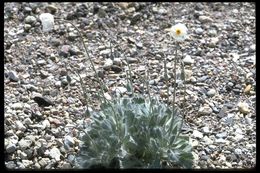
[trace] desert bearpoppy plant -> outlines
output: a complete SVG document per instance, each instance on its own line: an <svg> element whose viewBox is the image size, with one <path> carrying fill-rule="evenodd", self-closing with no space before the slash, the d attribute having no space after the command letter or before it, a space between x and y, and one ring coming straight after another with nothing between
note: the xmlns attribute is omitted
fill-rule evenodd
<svg viewBox="0 0 260 173"><path fill-rule="evenodd" d="M128 92L131 92L130 96L119 97L114 97L110 100L106 99L102 93L100 97L101 106L99 111L88 111L88 115L92 122L85 124L85 129L79 131L79 137L80 141L79 151L74 160L74 168L162 168L191 168L193 159L192 152L192 148L189 142L189 136L180 135L181 129L181 117L177 108L175 105L168 105L156 98L150 96L148 97L138 93L134 93L131 75L127 75L127 86ZM86 53L87 59L92 62L92 60L89 56L88 51L78 28L73 23L72 25L78 32ZM176 31L182 38L185 34L181 27ZM101 86L105 84L101 79L97 79ZM80 80L84 92L88 92L84 87L82 80ZM128 63L129 74L131 74L131 69ZM94 66L92 66L95 73L96 73ZM87 111L89 106L87 104Z"/></svg>

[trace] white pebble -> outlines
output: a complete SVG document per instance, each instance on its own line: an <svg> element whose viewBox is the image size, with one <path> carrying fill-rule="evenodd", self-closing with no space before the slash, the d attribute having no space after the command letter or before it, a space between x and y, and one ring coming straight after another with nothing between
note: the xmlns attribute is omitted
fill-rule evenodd
<svg viewBox="0 0 260 173"><path fill-rule="evenodd" d="M47 32L52 30L54 27L54 16L52 14L48 13L42 13L39 17L42 23L43 29L42 27L43 31L43 32Z"/></svg>
<svg viewBox="0 0 260 173"><path fill-rule="evenodd" d="M49 153L50 157L55 159L56 161L60 161L60 158L61 154L59 149L55 147L51 149Z"/></svg>
<svg viewBox="0 0 260 173"><path fill-rule="evenodd" d="M246 114L250 112L249 107L249 105L245 102L239 102L237 105L240 112L244 114Z"/></svg>
<svg viewBox="0 0 260 173"><path fill-rule="evenodd" d="M23 107L23 103L15 103L11 105L11 109L12 108L16 110L21 110Z"/></svg>
<svg viewBox="0 0 260 173"><path fill-rule="evenodd" d="M26 128L21 121L16 121L16 126L17 130L24 131L26 130Z"/></svg>
<svg viewBox="0 0 260 173"><path fill-rule="evenodd" d="M192 59L190 55L187 55L183 60L184 64L193 64L194 63L194 59Z"/></svg>
<svg viewBox="0 0 260 173"><path fill-rule="evenodd" d="M197 130L194 130L193 132L193 136L197 138L203 138L203 134Z"/></svg>
<svg viewBox="0 0 260 173"><path fill-rule="evenodd" d="M207 93L207 95L211 97L215 95L216 94L216 90L214 89L210 89Z"/></svg>

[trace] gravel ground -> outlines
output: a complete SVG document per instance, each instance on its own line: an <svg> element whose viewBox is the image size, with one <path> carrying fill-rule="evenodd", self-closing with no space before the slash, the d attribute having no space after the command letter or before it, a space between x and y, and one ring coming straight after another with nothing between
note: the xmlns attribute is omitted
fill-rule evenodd
<svg viewBox="0 0 260 173"><path fill-rule="evenodd" d="M256 117L255 108L256 104L255 31L255 3L98 3L68 3L4 3L4 81L5 117L4 121L5 137L5 164L7 168L14 169L30 168L35 169L66 169L73 168L72 159L79 149L78 126L89 119L84 118L84 113L86 106L81 93L79 78L75 73L76 69L90 92L92 109L98 109L99 103L97 97L98 86L89 62L84 56L84 51L77 32L70 24L56 20L54 30L48 33L43 33L40 22L39 15L44 12L52 13L56 19L60 18L74 23L81 31L99 75L107 85L107 97L111 97L115 93L125 93L126 71L127 67L126 60L131 64L136 92L146 92L141 78L147 68L150 74L149 83L152 94L165 100L166 89L163 77L163 54L167 59L167 66L171 83L174 83L172 70L174 57L175 47L168 35L166 29L177 23L182 23L186 25L189 31L189 38L181 44L181 51L177 53L183 57L187 78L187 105L177 104L181 107L185 106L186 114L185 128L184 132L191 137L191 142L194 148L193 153L195 158L193 168L211 169L216 168L251 168L256 166ZM177 80L178 87L176 103L181 103L183 97L181 80ZM51 106L41 107L33 100L34 96L38 96L41 102ZM170 90L172 96L173 86Z"/></svg>

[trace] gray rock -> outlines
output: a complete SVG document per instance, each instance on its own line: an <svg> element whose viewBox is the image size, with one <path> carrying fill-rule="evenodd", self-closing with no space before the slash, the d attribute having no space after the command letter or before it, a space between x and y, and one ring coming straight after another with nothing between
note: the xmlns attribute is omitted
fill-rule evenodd
<svg viewBox="0 0 260 173"><path fill-rule="evenodd" d="M194 130L193 132L193 136L196 138L203 138L203 134L197 130Z"/></svg>
<svg viewBox="0 0 260 173"><path fill-rule="evenodd" d="M42 158L39 162L38 160L39 165L44 168L50 161L50 159L48 158Z"/></svg>
<svg viewBox="0 0 260 173"><path fill-rule="evenodd" d="M109 70L113 64L113 61L109 58L108 57L105 61L104 65L103 66L104 70Z"/></svg>
<svg viewBox="0 0 260 173"><path fill-rule="evenodd" d="M19 140L18 136L16 135L14 135L8 138L10 143L15 144L17 144Z"/></svg>
<svg viewBox="0 0 260 173"><path fill-rule="evenodd" d="M42 79L44 79L48 77L49 75L49 73L48 72L44 70L40 70L40 74Z"/></svg>
<svg viewBox="0 0 260 173"><path fill-rule="evenodd" d="M55 84L56 87L61 87L62 84L61 81L56 81Z"/></svg>
<svg viewBox="0 0 260 173"><path fill-rule="evenodd" d="M54 147L50 150L50 154L49 152L51 158L55 159L56 161L60 161L60 158L61 154L59 149L55 147Z"/></svg>
<svg viewBox="0 0 260 173"><path fill-rule="evenodd" d="M225 162L225 163L228 168L232 168L232 164L229 162Z"/></svg>
<svg viewBox="0 0 260 173"><path fill-rule="evenodd" d="M194 63L194 59L190 58L192 57L188 55L183 59L184 64L185 64L189 65Z"/></svg>
<svg viewBox="0 0 260 173"><path fill-rule="evenodd" d="M127 61L129 64L136 63L138 62L138 59L136 58L129 57L128 56Z"/></svg>
<svg viewBox="0 0 260 173"><path fill-rule="evenodd" d="M26 153L24 152L22 152L21 151L20 156L22 160L27 160L28 158Z"/></svg>
<svg viewBox="0 0 260 173"><path fill-rule="evenodd" d="M25 119L24 119L23 123L28 126L29 125L33 124L33 121L28 117Z"/></svg>
<svg viewBox="0 0 260 173"><path fill-rule="evenodd" d="M51 131L53 134L53 135L57 136L56 137L60 135L60 131L59 128L52 128Z"/></svg>
<svg viewBox="0 0 260 173"><path fill-rule="evenodd" d="M111 70L115 72L115 73L119 73L123 71L124 70L120 67L116 65L112 65L111 68Z"/></svg>
<svg viewBox="0 0 260 173"><path fill-rule="evenodd" d="M34 163L30 160L22 160L23 165L27 168L30 168L28 167Z"/></svg>
<svg viewBox="0 0 260 173"><path fill-rule="evenodd" d="M199 158L202 160L206 160L205 161L209 160L209 156L205 155L203 155Z"/></svg>
<svg viewBox="0 0 260 173"><path fill-rule="evenodd" d="M127 88L123 87L116 87L112 89L112 91L118 93L119 94L123 94L127 92Z"/></svg>
<svg viewBox="0 0 260 173"><path fill-rule="evenodd" d="M22 164L19 160L17 163L16 161L18 169L25 169L26 168L23 163Z"/></svg>
<svg viewBox="0 0 260 173"><path fill-rule="evenodd" d="M27 16L25 19L25 23L28 24L32 24L36 23L37 19L33 16Z"/></svg>
<svg viewBox="0 0 260 173"><path fill-rule="evenodd" d="M7 137L14 136L15 134L13 130L9 130L5 132L5 140L6 138Z"/></svg>
<svg viewBox="0 0 260 173"><path fill-rule="evenodd" d="M63 140L61 139L56 138L55 140L56 142L59 147L63 146Z"/></svg>
<svg viewBox="0 0 260 173"><path fill-rule="evenodd" d="M141 42L136 42L137 49L138 48L142 49L141 48L143 47L143 43Z"/></svg>
<svg viewBox="0 0 260 173"><path fill-rule="evenodd" d="M227 132L224 132L216 134L216 137L219 138L226 138L227 136Z"/></svg>
<svg viewBox="0 0 260 173"><path fill-rule="evenodd" d="M217 46L217 44L219 41L218 37L213 37L212 39L211 37L209 44L207 45L211 48L213 48Z"/></svg>
<svg viewBox="0 0 260 173"><path fill-rule="evenodd" d="M75 143L74 139L70 136L68 134L66 137L65 135L64 143L70 146L70 147L74 147L73 146Z"/></svg>
<svg viewBox="0 0 260 173"><path fill-rule="evenodd" d="M245 120L247 124L251 125L252 123L252 118L246 117L245 116Z"/></svg>
<svg viewBox="0 0 260 173"><path fill-rule="evenodd" d="M193 75L192 77L191 75L190 80L192 83L196 83L197 81L197 80Z"/></svg>
<svg viewBox="0 0 260 173"><path fill-rule="evenodd" d="M211 36L217 36L217 32L214 28L214 30L209 30L208 34Z"/></svg>
<svg viewBox="0 0 260 173"><path fill-rule="evenodd" d="M253 43L250 47L251 52L252 51L255 51L256 49L256 45L254 44Z"/></svg>
<svg viewBox="0 0 260 173"><path fill-rule="evenodd" d="M58 8L54 5L50 4L47 6L46 5L46 9L49 11L51 12L49 13L53 13L52 14L57 12Z"/></svg>
<svg viewBox="0 0 260 173"><path fill-rule="evenodd" d="M8 76L10 80L10 81L14 82L18 82L19 80L19 78L16 72L14 71L10 71L9 73L8 71Z"/></svg>
<svg viewBox="0 0 260 173"><path fill-rule="evenodd" d="M221 138L217 139L215 139L215 143L219 143L217 144L221 143L224 143L224 145L227 141Z"/></svg>
<svg viewBox="0 0 260 173"><path fill-rule="evenodd" d="M204 141L206 145L214 144L213 143L213 141L209 138L206 136L204 136L202 140Z"/></svg>
<svg viewBox="0 0 260 173"><path fill-rule="evenodd" d="M191 144L193 148L194 147L195 147L199 145L199 142L197 140L193 140Z"/></svg>
<svg viewBox="0 0 260 173"><path fill-rule="evenodd" d="M235 154L240 155L242 154L242 150L238 148L237 147L234 151Z"/></svg>
<svg viewBox="0 0 260 173"><path fill-rule="evenodd" d="M207 94L209 97L213 97L216 93L216 90L214 89L210 89L207 93Z"/></svg>
<svg viewBox="0 0 260 173"><path fill-rule="evenodd" d="M43 130L47 128L50 128L50 122L48 120L44 120L42 123L42 125L41 129Z"/></svg>
<svg viewBox="0 0 260 173"><path fill-rule="evenodd" d="M212 144L208 146L210 150L211 149L212 150L216 149L216 145L212 145Z"/></svg>
<svg viewBox="0 0 260 173"><path fill-rule="evenodd" d="M111 51L110 49L107 49L100 51L99 55L103 56L104 55L110 55ZM112 61L112 60L111 59L111 61Z"/></svg>
<svg viewBox="0 0 260 173"><path fill-rule="evenodd" d="M46 65L46 61L43 59L41 59L37 61L37 65L43 66L41 65Z"/></svg>
<svg viewBox="0 0 260 173"><path fill-rule="evenodd" d="M70 163L65 163L62 165L62 169L71 169L72 168Z"/></svg>
<svg viewBox="0 0 260 173"><path fill-rule="evenodd" d="M212 22L213 22L213 19L207 16L199 16L199 21L203 23Z"/></svg>
<svg viewBox="0 0 260 173"><path fill-rule="evenodd" d="M98 17L103 18L105 18L107 14L104 9L100 8L98 10L97 16L98 14Z"/></svg>
<svg viewBox="0 0 260 173"><path fill-rule="evenodd" d="M239 128L238 127L235 131L235 134L243 134L243 131Z"/></svg>
<svg viewBox="0 0 260 173"><path fill-rule="evenodd" d="M27 148L28 148L32 145L32 141L31 140L27 140L21 139L18 143L19 148L23 151Z"/></svg>
<svg viewBox="0 0 260 173"><path fill-rule="evenodd" d="M50 43L54 46L58 47L61 43L60 39L53 37L55 38L51 38L50 41Z"/></svg>
<svg viewBox="0 0 260 173"><path fill-rule="evenodd" d="M204 30L201 28L196 28L195 31L195 33L199 35L203 34Z"/></svg>
<svg viewBox="0 0 260 173"><path fill-rule="evenodd" d="M68 57L70 52L71 47L68 45L63 45L60 50L60 51L59 55L64 57Z"/></svg>
<svg viewBox="0 0 260 173"><path fill-rule="evenodd" d="M24 107L23 103L21 103L17 102L19 103L15 103L11 105L11 109L12 108L16 110L19 110L23 109L23 105Z"/></svg>
<svg viewBox="0 0 260 173"><path fill-rule="evenodd" d="M33 10L29 7L24 7L24 11L29 13L30 12Z"/></svg>
<svg viewBox="0 0 260 173"><path fill-rule="evenodd" d="M16 121L15 123L17 130L19 130L23 132L27 129L26 128L21 121Z"/></svg>
<svg viewBox="0 0 260 173"><path fill-rule="evenodd" d="M55 105L54 104L51 100L46 97L41 96L39 95L40 96L36 96L32 99L41 107L45 107L53 105L51 106Z"/></svg>
<svg viewBox="0 0 260 173"><path fill-rule="evenodd" d="M138 13L134 13L132 18L131 21L131 25L135 25L141 18L142 17L141 13L137 12Z"/></svg>
<svg viewBox="0 0 260 173"><path fill-rule="evenodd" d="M45 32L49 32L53 30L54 26L54 16L52 14L48 13L42 13L39 15L39 19L41 20L42 27L42 31Z"/></svg>
<svg viewBox="0 0 260 173"><path fill-rule="evenodd" d="M113 63L115 65L121 66L122 64L122 58L114 58Z"/></svg>
<svg viewBox="0 0 260 173"><path fill-rule="evenodd" d="M38 87L35 86L31 84L26 84L28 85L24 85L27 90L32 91L37 91L35 92L39 91Z"/></svg>
<svg viewBox="0 0 260 173"><path fill-rule="evenodd" d="M73 163L75 158L75 156L71 154L69 154L67 158L68 160L68 162Z"/></svg>
<svg viewBox="0 0 260 173"><path fill-rule="evenodd" d="M202 128L203 133L207 134L210 133L209 127L206 126Z"/></svg>
<svg viewBox="0 0 260 173"><path fill-rule="evenodd" d="M8 161L10 162L5 162L6 167L9 169L15 169L16 167L16 165L14 161Z"/></svg>
<svg viewBox="0 0 260 173"><path fill-rule="evenodd" d="M205 82L206 78L207 80L208 78L207 74L206 76L203 76L197 79L197 82Z"/></svg>
<svg viewBox="0 0 260 173"><path fill-rule="evenodd" d="M16 148L16 145L11 143L12 144L10 144L6 147L6 151L7 153L11 153L15 152Z"/></svg>
<svg viewBox="0 0 260 173"><path fill-rule="evenodd" d="M244 135L238 134L236 134L234 138L234 140L238 142L242 140L244 137Z"/></svg>
<svg viewBox="0 0 260 173"><path fill-rule="evenodd" d="M249 105L245 102L239 102L237 105L240 112L244 114L248 114L250 112Z"/></svg>
<svg viewBox="0 0 260 173"><path fill-rule="evenodd" d="M25 24L24 26L24 30L27 31L28 31L33 27L29 24Z"/></svg>
<svg viewBox="0 0 260 173"><path fill-rule="evenodd" d="M201 3L196 3L195 6L195 10L196 10L200 11L204 9L204 5Z"/></svg>
<svg viewBox="0 0 260 173"><path fill-rule="evenodd" d="M208 115L212 113L212 109L208 106L203 106L205 107L201 107L198 112L199 115Z"/></svg>
<svg viewBox="0 0 260 173"><path fill-rule="evenodd" d="M68 37L68 38L70 41L74 41L78 36L77 34L73 32L69 32Z"/></svg>
<svg viewBox="0 0 260 173"><path fill-rule="evenodd" d="M36 169L40 169L41 167L39 163L37 161L34 165L35 170Z"/></svg>

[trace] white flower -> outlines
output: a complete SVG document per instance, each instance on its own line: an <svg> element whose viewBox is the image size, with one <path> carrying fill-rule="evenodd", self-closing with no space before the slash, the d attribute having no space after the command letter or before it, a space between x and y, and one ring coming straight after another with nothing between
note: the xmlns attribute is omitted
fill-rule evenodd
<svg viewBox="0 0 260 173"><path fill-rule="evenodd" d="M187 37L187 27L183 24L179 24L181 23L177 24L171 27L169 31L170 31L170 34L175 40L180 42L185 40Z"/></svg>
<svg viewBox="0 0 260 173"><path fill-rule="evenodd" d="M54 16L52 14L48 13L42 13L39 17L41 21L43 28L43 32L47 32L52 30L54 27Z"/></svg>

